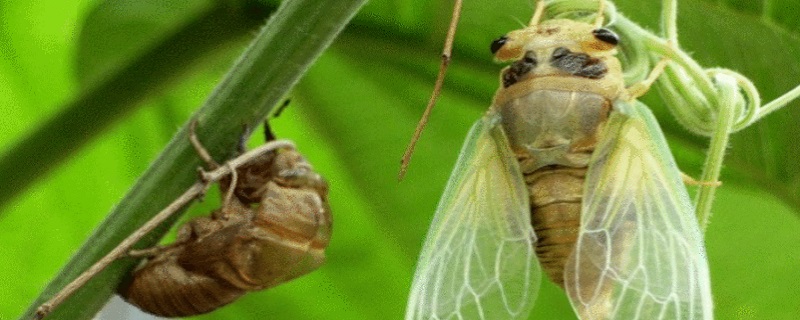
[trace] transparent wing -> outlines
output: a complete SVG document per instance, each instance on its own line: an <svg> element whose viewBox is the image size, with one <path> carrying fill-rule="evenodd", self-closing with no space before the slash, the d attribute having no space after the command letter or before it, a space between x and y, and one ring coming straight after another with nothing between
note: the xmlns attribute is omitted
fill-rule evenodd
<svg viewBox="0 0 800 320"><path fill-rule="evenodd" d="M581 230L576 249L565 271L566 287L572 304L582 319L712 319L712 304L708 268L701 233L687 192L682 183L679 172L654 117L643 103L615 103L615 111L601 137L587 173L582 212Z"/></svg>
<svg viewBox="0 0 800 320"><path fill-rule="evenodd" d="M533 247L535 239L529 216L528 193L519 168L496 115L490 114L477 121L471 130L437 209L417 266L407 307L406 319L513 319L526 318L535 299L541 275Z"/></svg>

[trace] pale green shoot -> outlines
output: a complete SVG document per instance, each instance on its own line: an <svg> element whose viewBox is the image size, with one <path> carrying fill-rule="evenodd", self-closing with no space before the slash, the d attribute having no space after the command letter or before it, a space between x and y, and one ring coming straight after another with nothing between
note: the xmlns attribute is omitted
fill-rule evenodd
<svg viewBox="0 0 800 320"><path fill-rule="evenodd" d="M608 3L605 12L609 25L615 28L624 40L623 50L626 73L626 81L632 83L645 77L654 64L666 56L670 61L664 73L656 83L666 104L679 123L692 132L710 137L709 148L699 181L705 182L699 186L695 199L696 214L703 229L708 225L712 203L719 178L730 134L748 127L770 113L784 107L800 96L800 85L768 103L762 105L760 96L752 81L743 75L731 70L719 68L704 68L679 47L677 23L677 0L663 0L661 30L659 36L645 29L618 13L613 3ZM547 4L549 17L567 17L574 18L596 10L597 0L549 0Z"/></svg>

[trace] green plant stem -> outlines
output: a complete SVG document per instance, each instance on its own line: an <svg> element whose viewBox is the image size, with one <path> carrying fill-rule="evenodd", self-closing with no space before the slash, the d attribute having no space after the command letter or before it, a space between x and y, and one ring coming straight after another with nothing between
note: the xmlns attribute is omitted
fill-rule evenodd
<svg viewBox="0 0 800 320"><path fill-rule="evenodd" d="M709 144L709 147L700 180L706 184L700 186L697 192L695 204L696 212L702 231L705 231L710 219L712 206L717 186L707 184L713 183L718 181L720 175L726 149L733 126L735 121L737 108L735 107L737 103L745 103L741 100L737 101L738 93L738 86L735 79L724 75L717 77L720 87L720 100L723 104L719 109L716 118L717 125Z"/></svg>
<svg viewBox="0 0 800 320"><path fill-rule="evenodd" d="M677 17L677 0L662 0L662 32L667 41L674 44L678 44Z"/></svg>
<svg viewBox="0 0 800 320"><path fill-rule="evenodd" d="M228 158L236 149L243 126L255 127L283 97L313 62L332 41L366 0L297 0L284 2L222 82L217 87L194 117L200 121L197 134L212 156L218 160ZM195 169L200 163L186 138L188 121L156 160L56 277L30 306L20 319L30 319L38 306L112 249L126 237L172 201L197 179ZM115 291L117 285L137 261L121 260L114 263L80 289L52 313L52 319L91 319ZM155 243L169 226L165 224L143 240L137 247L148 247Z"/></svg>
<svg viewBox="0 0 800 320"><path fill-rule="evenodd" d="M624 28L628 30L632 30L635 36L645 44L646 48L659 55L668 58L673 62L676 63L688 72L693 79L696 80L699 90L708 98L711 105L718 105L712 100L716 99L717 93L711 80L707 77L704 69L693 59L685 52L679 49L677 42L670 43L645 30L630 20L618 15L617 23L620 28ZM656 60L661 58L659 56Z"/></svg>
<svg viewBox="0 0 800 320"><path fill-rule="evenodd" d="M800 84L798 86L780 96L772 101L764 105L760 108L752 121L755 122L759 120L765 116L787 105L791 102L799 98L800 98Z"/></svg>

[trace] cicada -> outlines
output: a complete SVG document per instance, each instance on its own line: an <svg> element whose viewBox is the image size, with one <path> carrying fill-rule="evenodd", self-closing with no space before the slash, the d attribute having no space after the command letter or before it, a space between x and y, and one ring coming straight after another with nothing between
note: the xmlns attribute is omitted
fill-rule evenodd
<svg viewBox="0 0 800 320"><path fill-rule="evenodd" d="M135 255L149 257L148 261L138 268L129 280L120 287L119 292L127 301L152 314L169 317L190 316L212 311L237 299L248 292L273 287L315 270L324 262L324 251L330 241L331 219L327 198L328 184L295 149L280 148L235 169L237 179L225 179L220 184L223 190L229 190L229 195L220 209L216 210L208 217L198 217L189 221L179 230L176 243L139 251ZM207 154L192 135L195 146L211 167L218 166ZM266 129L268 140L273 135Z"/></svg>
<svg viewBox="0 0 800 320"><path fill-rule="evenodd" d="M528 27L511 32L491 43L491 50L498 61L512 61L500 74L501 84L487 113L471 128L432 221L413 280L405 319L526 319L535 301L542 269L549 278L565 290L577 315L582 319L713 319L708 265L701 232L680 173L653 113L635 99L647 91L664 66L660 63L645 81L625 87L620 62L615 56L620 37L603 26L603 1L594 24L562 19L542 21L544 6L541 1Z"/></svg>

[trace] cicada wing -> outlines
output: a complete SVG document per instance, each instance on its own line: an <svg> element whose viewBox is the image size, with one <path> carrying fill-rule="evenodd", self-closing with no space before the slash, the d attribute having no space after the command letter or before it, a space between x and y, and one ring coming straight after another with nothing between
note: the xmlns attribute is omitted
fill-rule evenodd
<svg viewBox="0 0 800 320"><path fill-rule="evenodd" d="M638 102L615 104L615 110L599 140L587 173L582 209L581 228L576 248L565 270L565 286L573 306L582 319L712 319L712 302L708 268L702 236L686 189L656 120L647 107Z"/></svg>
<svg viewBox="0 0 800 320"><path fill-rule="evenodd" d="M417 265L407 306L406 319L518 319L527 317L536 297L541 276L533 245L536 239L530 222L528 193L515 157L511 151L496 114L487 114L473 126L461 151L459 158L436 211Z"/></svg>

